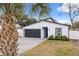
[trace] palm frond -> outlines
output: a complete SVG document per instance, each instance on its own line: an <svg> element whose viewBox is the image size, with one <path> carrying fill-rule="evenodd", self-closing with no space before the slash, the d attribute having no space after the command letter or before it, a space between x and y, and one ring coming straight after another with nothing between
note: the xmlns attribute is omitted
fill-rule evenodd
<svg viewBox="0 0 79 59"><path fill-rule="evenodd" d="M50 9L48 5L43 3L35 3L37 4L33 4L31 10L30 11L30 15L34 15L32 16L37 15L38 15L38 17L46 16L49 12Z"/></svg>

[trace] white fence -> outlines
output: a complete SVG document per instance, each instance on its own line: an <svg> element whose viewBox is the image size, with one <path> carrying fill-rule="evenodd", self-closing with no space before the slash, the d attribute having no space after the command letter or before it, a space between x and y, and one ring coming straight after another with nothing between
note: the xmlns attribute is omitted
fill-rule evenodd
<svg viewBox="0 0 79 59"><path fill-rule="evenodd" d="M69 38L72 39L78 39L79 41L79 31L69 31Z"/></svg>
<svg viewBox="0 0 79 59"><path fill-rule="evenodd" d="M23 37L23 30L21 29L17 29L18 33L19 33L19 37Z"/></svg>

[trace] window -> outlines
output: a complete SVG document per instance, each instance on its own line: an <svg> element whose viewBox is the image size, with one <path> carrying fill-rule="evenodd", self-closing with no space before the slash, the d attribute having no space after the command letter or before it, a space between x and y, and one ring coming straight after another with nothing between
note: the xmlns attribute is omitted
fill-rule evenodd
<svg viewBox="0 0 79 59"><path fill-rule="evenodd" d="M55 36L62 36L62 28L56 28L55 31Z"/></svg>

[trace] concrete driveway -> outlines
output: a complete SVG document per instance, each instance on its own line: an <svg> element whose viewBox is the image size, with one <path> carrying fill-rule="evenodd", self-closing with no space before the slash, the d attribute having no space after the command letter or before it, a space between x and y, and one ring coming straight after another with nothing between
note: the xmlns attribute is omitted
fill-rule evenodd
<svg viewBox="0 0 79 59"><path fill-rule="evenodd" d="M46 39L34 38L29 38L25 37L27 38L19 38L18 44L19 42L18 49L19 47L18 53L22 53L31 49L41 43L45 41Z"/></svg>

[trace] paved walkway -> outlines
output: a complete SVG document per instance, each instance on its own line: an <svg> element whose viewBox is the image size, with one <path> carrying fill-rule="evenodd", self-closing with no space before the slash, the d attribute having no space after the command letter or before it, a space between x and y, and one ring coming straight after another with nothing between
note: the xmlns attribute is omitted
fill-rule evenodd
<svg viewBox="0 0 79 59"><path fill-rule="evenodd" d="M19 42L18 40L19 44L18 48L19 48L18 52L21 53L22 53L31 49L41 43L47 39L34 38L19 38Z"/></svg>

